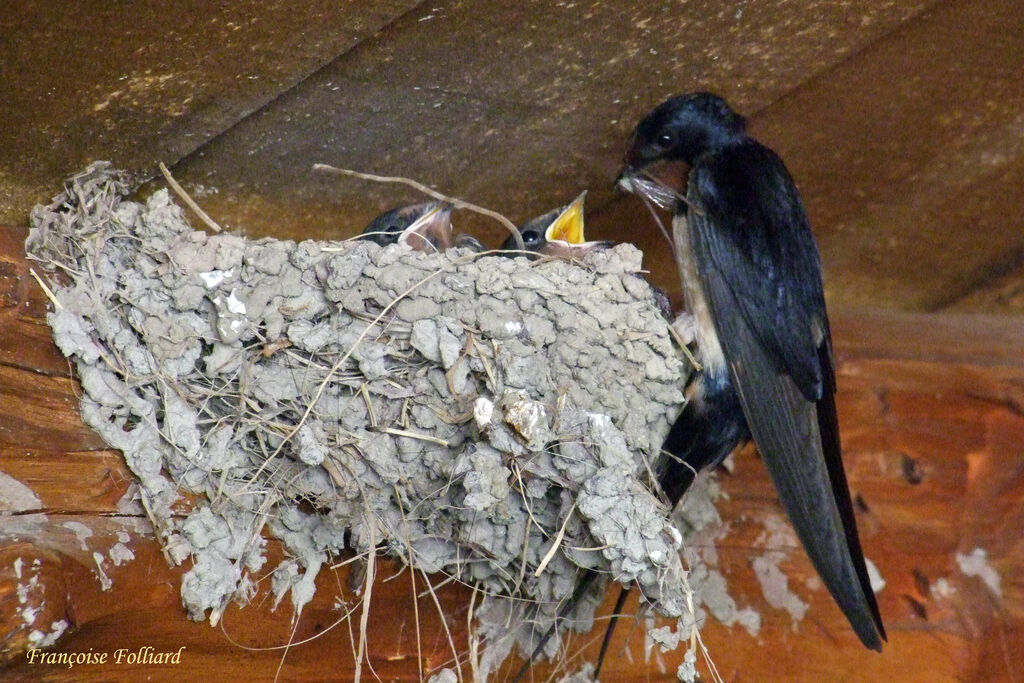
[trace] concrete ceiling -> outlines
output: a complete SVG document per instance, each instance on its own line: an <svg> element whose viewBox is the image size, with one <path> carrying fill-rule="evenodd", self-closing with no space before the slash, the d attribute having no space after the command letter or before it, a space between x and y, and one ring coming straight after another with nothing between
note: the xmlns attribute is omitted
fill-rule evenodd
<svg viewBox="0 0 1024 683"><path fill-rule="evenodd" d="M133 2L20 3L0 16L0 78L7 92L0 105L0 222L23 223L32 205L55 193L63 177L102 157L146 179L161 159L219 222L255 236L339 238L353 234L377 212L416 197L410 190L312 173L312 163L323 162L369 172L409 176L522 221L590 188L588 218L593 236L634 240L644 248L656 280L670 287L675 275L651 221L634 200L611 192L626 136L638 117L669 94L697 89L715 89L751 118L753 132L785 158L804 193L825 262L830 300L834 306L1021 313L1024 308L1024 109L1024 16L1015 0L845 0L765 0L761 2L412 2L245 2L181 5L142 0ZM493 226L459 216L486 237L498 238Z"/></svg>

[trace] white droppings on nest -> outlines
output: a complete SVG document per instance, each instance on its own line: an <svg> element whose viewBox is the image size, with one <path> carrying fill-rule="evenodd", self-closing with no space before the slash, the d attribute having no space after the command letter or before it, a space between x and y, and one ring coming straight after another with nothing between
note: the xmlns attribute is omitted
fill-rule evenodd
<svg viewBox="0 0 1024 683"><path fill-rule="evenodd" d="M210 289L216 287L233 275L233 270L222 271L218 270L214 270L203 273L199 273L199 276L202 280L207 288Z"/></svg>
<svg viewBox="0 0 1024 683"><path fill-rule="evenodd" d="M583 265L452 251L429 255L363 241L330 243L259 240L193 231L165 192L154 193L144 205L123 200L129 187L107 164L99 163L73 179L51 205L35 207L27 249L31 258L62 272L70 284L55 291L62 310L49 316L59 347L75 361L83 386L82 417L123 455L138 479L138 495L171 561L194 560L182 583L182 599L192 617L217 619L229 601L251 598L252 577L264 565L264 532L281 540L290 557L272 575L278 598L289 592L298 610L310 599L318 569L348 551L367 556L378 548L423 570L451 574L489 595L475 609L482 641L481 676L497 667L516 642L527 653L573 590L582 568L593 568L623 582L638 581L647 600L672 617L687 611L678 531L646 481L661 464L659 448L681 404L686 364L646 284L636 276L642 254L629 244L588 255ZM171 513L180 491L195 494L199 503L183 518ZM589 597L576 614L586 627L596 600Z"/></svg>
<svg viewBox="0 0 1024 683"><path fill-rule="evenodd" d="M478 429L482 430L490 426L493 417L494 409L494 403L485 397L479 397L474 401L473 410L474 420Z"/></svg>
<svg viewBox="0 0 1024 683"><path fill-rule="evenodd" d="M999 575L993 566L989 563L986 550L977 546L968 554L957 552L955 558L961 572L965 575L979 578L995 597L1002 598L1001 580Z"/></svg>

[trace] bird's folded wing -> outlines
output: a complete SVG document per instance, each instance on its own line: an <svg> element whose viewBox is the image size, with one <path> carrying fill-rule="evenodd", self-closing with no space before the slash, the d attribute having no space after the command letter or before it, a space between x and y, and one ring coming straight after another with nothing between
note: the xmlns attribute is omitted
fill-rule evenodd
<svg viewBox="0 0 1024 683"><path fill-rule="evenodd" d="M866 646L880 648L880 621L862 557L838 446L835 424L831 360L815 349L814 363L828 363L821 376L826 380L822 400L808 400L793 378L786 374L775 345L751 325L749 311L754 302L737 300L736 280L759 277L756 271L748 267L744 270L743 259L731 261L729 272L724 272L706 250L707 243L718 228L710 223L708 215L690 214L695 246L711 313L750 432L762 456L782 504L818 573ZM822 424L830 428L825 436L828 453L823 445ZM756 320L768 321L768 315L757 315ZM819 415L819 410L832 411L827 415ZM720 232L713 239L721 240Z"/></svg>

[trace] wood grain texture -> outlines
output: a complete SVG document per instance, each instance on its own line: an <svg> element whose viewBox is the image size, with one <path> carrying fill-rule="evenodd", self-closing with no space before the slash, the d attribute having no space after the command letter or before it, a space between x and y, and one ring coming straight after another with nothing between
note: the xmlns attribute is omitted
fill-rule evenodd
<svg viewBox="0 0 1024 683"><path fill-rule="evenodd" d="M739 453L734 473L721 475L729 499L720 506L727 530L715 543L719 567L739 605L758 609L764 622L756 635L708 621L701 633L725 681L1011 681L1024 679L1024 358L1019 320L903 315L861 312L835 317L839 364L839 409L849 477L858 505L858 520L866 553L887 583L878 597L890 639L881 655L863 649L816 578L803 550L766 532L783 515L755 451ZM295 623L287 600L274 610L265 579L254 603L242 610L231 606L218 628L188 621L179 599L180 568L169 568L143 517L120 504L132 480L118 453L109 450L77 418L76 387L57 351L39 343L9 344L23 330L45 330L34 282L26 282L19 239L0 239L0 260L18 274L3 281L4 350L0 357L0 472L33 495L0 499L0 660L4 679L68 681L182 680L221 677L272 680L352 680L358 622L338 621L345 609L358 603L347 583L347 568L322 572L317 596ZM369 665L381 680L420 680L410 575L394 563L383 563L369 616ZM467 618L473 592L450 583L437 591L444 623L429 593L418 598L423 670L427 672L451 659L445 623L461 653L467 651ZM644 654L644 622L627 617L618 627L603 674L604 681L673 680L682 652ZM802 621L768 605L750 564L766 552L778 553L791 588L810 608ZM61 618L71 625L49 653L109 653L105 665L30 664L23 652L34 628L44 631ZM114 664L116 650L173 652L184 646L179 664ZM999 592L959 568L957 557L969 556L981 548L999 580ZM578 663L596 657L601 630L573 637L568 649ZM119 542L135 556L117 565ZM270 543L271 568L282 551ZM603 607L607 614L616 597L611 590ZM548 667L540 666L533 680L541 680ZM318 636L286 650L280 646ZM374 677L364 663L365 681ZM626 610L636 611L635 595Z"/></svg>
<svg viewBox="0 0 1024 683"><path fill-rule="evenodd" d="M27 263L24 256L24 243L28 229L0 226L0 364L48 375L70 375L70 370L68 362L53 343L50 330L45 320L48 300L29 273L30 266L39 272L39 264Z"/></svg>

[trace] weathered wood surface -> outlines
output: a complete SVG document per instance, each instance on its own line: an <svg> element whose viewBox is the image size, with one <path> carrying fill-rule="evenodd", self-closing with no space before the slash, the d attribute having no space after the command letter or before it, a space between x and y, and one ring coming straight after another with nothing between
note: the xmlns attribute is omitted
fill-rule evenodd
<svg viewBox="0 0 1024 683"><path fill-rule="evenodd" d="M836 316L841 418L848 474L859 503L859 522L865 549L888 584L878 596L890 638L882 655L863 650L824 590L812 587L814 572L799 547L784 547L783 567L795 592L811 607L800 623L767 604L749 564L766 550L765 521L783 515L763 469L749 449L738 456L735 473L721 478L730 499L720 507L730 529L717 543L720 566L738 603L756 608L764 620L758 636L708 622L701 632L724 681L998 681L1024 678L1024 321L864 312ZM181 568L169 568L140 514L117 508L132 479L118 453L110 451L78 419L76 389L67 363L52 345L43 319L47 304L21 256L24 230L0 227L0 471L32 494L0 501L0 605L0 677L16 680L183 680L232 676L251 680L350 680L353 675L359 620L339 622L338 602L353 605L359 600L347 587L347 567L320 575L318 596L294 625L287 601L274 611L265 591L244 611L231 607L218 628L188 621L177 594ZM375 583L365 680L419 680L420 670L409 572ZM642 629L626 618L617 630L603 680L672 680L682 653L644 656ZM33 628L45 630L62 618L72 625L48 652L107 653L106 664L50 665L28 662L22 653ZM425 673L451 659L448 637L431 595L419 597L420 646ZM449 584L436 592L455 647L465 652L471 590ZM955 557L982 548L1000 581L998 596L980 578L963 575ZM117 649L176 652L184 645L179 664L116 664ZM570 654L589 642L579 659L596 657L600 633L575 638ZM114 564L109 550L126 536L135 560ZM390 577L399 567L387 563L380 575ZM944 598L934 589L945 584L952 590ZM425 588L423 575L416 575L417 592ZM105 591L99 569L111 582Z"/></svg>

